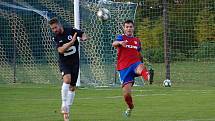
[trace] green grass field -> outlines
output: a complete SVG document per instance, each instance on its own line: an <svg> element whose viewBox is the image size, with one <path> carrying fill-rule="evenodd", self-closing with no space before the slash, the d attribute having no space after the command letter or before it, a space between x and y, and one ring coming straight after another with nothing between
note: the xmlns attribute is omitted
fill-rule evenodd
<svg viewBox="0 0 215 121"><path fill-rule="evenodd" d="M215 87L209 86L196 86L176 87L166 88L159 86L155 85L151 86L147 85L144 87L134 87L133 92L133 99L135 103L135 107L130 118L126 118L121 114L126 108L121 95L121 87L109 88L82 88L78 89L76 95L74 104L72 108L71 113L72 121L215 121ZM62 117L59 112L61 102L60 97L60 85L44 85L22 84L0 84L0 121L62 121Z"/></svg>

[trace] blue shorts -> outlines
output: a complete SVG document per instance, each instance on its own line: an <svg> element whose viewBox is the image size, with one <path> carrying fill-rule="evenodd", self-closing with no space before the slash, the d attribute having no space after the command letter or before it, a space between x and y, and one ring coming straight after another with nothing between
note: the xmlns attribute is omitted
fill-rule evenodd
<svg viewBox="0 0 215 121"><path fill-rule="evenodd" d="M133 64L129 66L129 67L119 71L119 78L122 85L123 86L129 83L132 83L133 85L134 81L134 78L138 76L135 71L136 71L136 69L141 63L142 62L137 62Z"/></svg>

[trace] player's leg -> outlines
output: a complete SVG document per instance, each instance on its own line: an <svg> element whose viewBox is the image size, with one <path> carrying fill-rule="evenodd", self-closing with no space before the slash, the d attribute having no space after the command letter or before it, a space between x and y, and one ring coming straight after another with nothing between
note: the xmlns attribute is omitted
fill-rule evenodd
<svg viewBox="0 0 215 121"><path fill-rule="evenodd" d="M131 112L134 107L131 94L131 89L134 82L134 78L135 74L133 71L133 67L131 65L129 68L119 71L120 80L122 85L123 94L124 100L127 105L127 110L125 111L125 115L129 117L131 114Z"/></svg>
<svg viewBox="0 0 215 121"><path fill-rule="evenodd" d="M149 81L150 79L150 74L146 67L145 67L143 63L139 64L136 68L136 73L137 75L141 75L144 79L145 81Z"/></svg>
<svg viewBox="0 0 215 121"><path fill-rule="evenodd" d="M124 99L128 107L126 111L125 110L125 115L129 117L131 114L131 112L134 107L131 94L131 91L133 83L127 83L127 84L123 86L123 93Z"/></svg>
<svg viewBox="0 0 215 121"><path fill-rule="evenodd" d="M123 93L124 99L129 109L133 109L134 107L131 95L131 89L133 84L131 83L129 83L123 86Z"/></svg>
<svg viewBox="0 0 215 121"><path fill-rule="evenodd" d="M71 74L67 74L63 75L63 82L61 90L62 102L62 108L66 107L67 105L67 101L69 89L71 80Z"/></svg>
<svg viewBox="0 0 215 121"><path fill-rule="evenodd" d="M66 108L67 106L67 113L64 113L64 121L69 121L70 117L69 115L70 113L70 108L73 103L73 102L75 95L75 91L76 87L74 86L72 86L70 85L68 92L66 103L67 104ZM72 76L71 77L72 79Z"/></svg>
<svg viewBox="0 0 215 121"><path fill-rule="evenodd" d="M63 114L64 120L65 121L69 121L69 108L67 104L68 96L69 89L71 80L71 74L67 74L63 75L63 82L61 92L62 100L61 113Z"/></svg>
<svg viewBox="0 0 215 121"><path fill-rule="evenodd" d="M70 89L68 93L68 98L67 102L68 106L71 106L73 103L75 95L76 88L77 78L78 80L79 68L79 62L75 63L77 64L73 64L70 71L71 71L71 76Z"/></svg>
<svg viewBox="0 0 215 121"><path fill-rule="evenodd" d="M71 73L68 67L69 66L64 66L66 65L62 66L61 65L60 69L62 73L63 83L61 89L61 96L62 100L61 113L63 114L64 120L65 121L69 121L69 108L67 104L68 94L71 80L71 76L70 72Z"/></svg>
<svg viewBox="0 0 215 121"><path fill-rule="evenodd" d="M75 95L76 86L72 85L70 85L70 88L68 92L67 104L68 106L68 112L70 112L70 109L74 101Z"/></svg>
<svg viewBox="0 0 215 121"><path fill-rule="evenodd" d="M78 78L79 70L79 63L75 63L77 64L73 64L70 69L71 74L71 78L70 87L68 93L67 103L68 107L68 114L70 111L70 109L73 103L75 96L76 87L76 83Z"/></svg>
<svg viewBox="0 0 215 121"><path fill-rule="evenodd" d="M67 103L69 107L73 104L74 98L75 96L76 86L72 85L74 86L70 85L70 90L69 88L68 94Z"/></svg>

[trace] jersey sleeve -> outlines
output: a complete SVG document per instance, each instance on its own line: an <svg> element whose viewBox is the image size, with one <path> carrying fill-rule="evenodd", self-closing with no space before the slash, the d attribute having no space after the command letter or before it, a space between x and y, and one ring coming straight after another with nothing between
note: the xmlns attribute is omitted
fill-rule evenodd
<svg viewBox="0 0 215 121"><path fill-rule="evenodd" d="M56 38L58 37L53 37L52 40L54 41L57 48L63 46L63 42L60 40Z"/></svg>
<svg viewBox="0 0 215 121"><path fill-rule="evenodd" d="M118 35L116 38L116 41L123 41L123 36L122 35Z"/></svg>
<svg viewBox="0 0 215 121"><path fill-rule="evenodd" d="M80 37L82 37L82 35L84 32L80 30L73 28L74 33L77 32L77 36Z"/></svg>

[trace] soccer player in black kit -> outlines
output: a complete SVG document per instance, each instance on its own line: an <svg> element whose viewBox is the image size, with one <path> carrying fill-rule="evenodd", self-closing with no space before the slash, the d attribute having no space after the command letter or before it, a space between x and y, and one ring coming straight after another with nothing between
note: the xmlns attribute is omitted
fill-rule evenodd
<svg viewBox="0 0 215 121"><path fill-rule="evenodd" d="M79 43L77 39L78 36L79 38L80 36L81 40L86 40L87 38L85 34L80 30L79 30L72 28L64 28L58 20L57 18L54 18L49 21L49 23L50 27L53 33L55 33L55 37L53 37L54 41L55 41L57 46L57 50L59 54L59 67L63 77L63 82L61 90L62 102L61 113L62 113L64 117L64 121L69 121L69 115L70 107L73 103L74 98L75 94L77 78L78 78L79 68Z"/></svg>

